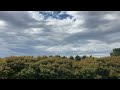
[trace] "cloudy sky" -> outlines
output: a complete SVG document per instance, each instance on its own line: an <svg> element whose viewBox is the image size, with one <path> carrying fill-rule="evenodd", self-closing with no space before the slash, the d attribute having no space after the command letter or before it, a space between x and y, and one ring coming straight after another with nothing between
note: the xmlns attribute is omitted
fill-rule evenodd
<svg viewBox="0 0 120 90"><path fill-rule="evenodd" d="M119 48L120 46L120 12L118 11L0 11L0 57L4 57L14 55L31 55L35 56L40 55L64 55L68 56L73 55L83 55L104 56L109 56L109 54L113 48Z"/></svg>

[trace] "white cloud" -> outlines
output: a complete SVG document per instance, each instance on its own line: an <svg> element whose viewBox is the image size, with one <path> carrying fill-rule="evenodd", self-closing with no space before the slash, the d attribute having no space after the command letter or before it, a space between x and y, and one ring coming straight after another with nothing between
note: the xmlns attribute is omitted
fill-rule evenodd
<svg viewBox="0 0 120 90"><path fill-rule="evenodd" d="M6 24L4 21L0 20L0 26L5 26Z"/></svg>
<svg viewBox="0 0 120 90"><path fill-rule="evenodd" d="M24 30L24 33L31 34L37 34L42 33L42 28L30 28L32 29Z"/></svg>
<svg viewBox="0 0 120 90"><path fill-rule="evenodd" d="M90 55L92 54L96 56L100 56L109 55L109 54L112 49L120 46L120 29L119 31L120 22L119 15L120 17L120 12L116 11L109 11L111 12L103 11L63 11L59 13L59 15L68 14L72 16L73 16L73 18L69 18L59 19L51 17L45 20L43 15L35 11L27 11L29 12L23 11L1 11L0 14L0 39L1 43L0 46L0 50L4 53L0 53L1 56L6 56L14 54L17 55L37 55L41 54L41 55L45 54L48 55L52 54L69 55L82 55L87 54L85 55ZM51 10L50 13L55 14Z"/></svg>
<svg viewBox="0 0 120 90"><path fill-rule="evenodd" d="M104 19L110 20L114 20L117 19L114 15L108 14L106 15L105 15Z"/></svg>

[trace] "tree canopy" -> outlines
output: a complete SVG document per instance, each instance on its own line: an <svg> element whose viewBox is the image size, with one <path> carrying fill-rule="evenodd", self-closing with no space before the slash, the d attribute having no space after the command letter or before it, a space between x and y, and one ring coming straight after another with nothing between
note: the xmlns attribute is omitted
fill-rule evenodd
<svg viewBox="0 0 120 90"><path fill-rule="evenodd" d="M120 56L120 48L114 48L112 52L109 54L112 56Z"/></svg>

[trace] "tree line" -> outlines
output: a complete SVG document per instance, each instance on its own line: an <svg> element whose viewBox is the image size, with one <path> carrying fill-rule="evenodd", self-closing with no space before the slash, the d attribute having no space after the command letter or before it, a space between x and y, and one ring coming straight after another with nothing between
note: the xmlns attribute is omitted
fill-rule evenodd
<svg viewBox="0 0 120 90"><path fill-rule="evenodd" d="M96 58L92 56L82 56L76 55L75 57L71 56L69 57L56 55L54 56L39 56L35 57L31 56L11 56L3 58L0 58L0 79L120 79L120 59L119 48L115 49L110 53L111 57L108 57Z"/></svg>

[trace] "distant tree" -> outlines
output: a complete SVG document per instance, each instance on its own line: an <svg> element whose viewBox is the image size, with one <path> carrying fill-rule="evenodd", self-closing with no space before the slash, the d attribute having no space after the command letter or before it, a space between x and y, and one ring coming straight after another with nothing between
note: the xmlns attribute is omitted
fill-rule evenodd
<svg viewBox="0 0 120 90"><path fill-rule="evenodd" d="M53 57L53 55L48 56L51 57Z"/></svg>
<svg viewBox="0 0 120 90"><path fill-rule="evenodd" d="M92 55L89 56L92 57Z"/></svg>
<svg viewBox="0 0 120 90"><path fill-rule="evenodd" d="M62 57L59 55L55 55L55 57L60 57L58 58Z"/></svg>
<svg viewBox="0 0 120 90"><path fill-rule="evenodd" d="M85 55L81 58L84 59L88 56Z"/></svg>
<svg viewBox="0 0 120 90"><path fill-rule="evenodd" d="M120 56L120 48L114 48L112 52L109 54L112 56Z"/></svg>
<svg viewBox="0 0 120 90"><path fill-rule="evenodd" d="M62 58L64 59L68 57L63 56Z"/></svg>
<svg viewBox="0 0 120 90"><path fill-rule="evenodd" d="M71 60L74 60L74 57L72 56L71 55L69 59Z"/></svg>
<svg viewBox="0 0 120 90"><path fill-rule="evenodd" d="M80 56L77 55L75 58L75 60L79 61L80 60L81 60Z"/></svg>
<svg viewBox="0 0 120 90"><path fill-rule="evenodd" d="M36 59L40 60L41 58L42 60L42 56L37 56Z"/></svg>
<svg viewBox="0 0 120 90"><path fill-rule="evenodd" d="M44 59L49 58L45 55L41 57L43 58L41 59Z"/></svg>

